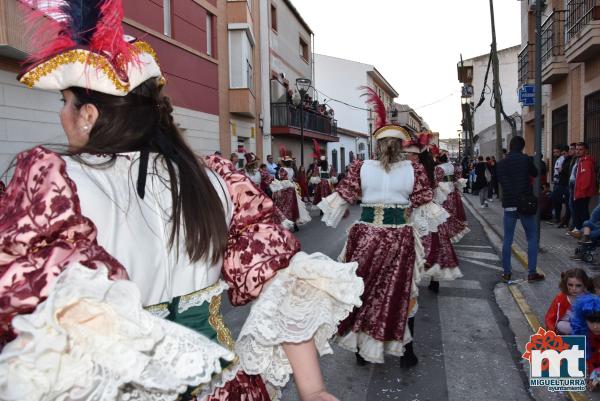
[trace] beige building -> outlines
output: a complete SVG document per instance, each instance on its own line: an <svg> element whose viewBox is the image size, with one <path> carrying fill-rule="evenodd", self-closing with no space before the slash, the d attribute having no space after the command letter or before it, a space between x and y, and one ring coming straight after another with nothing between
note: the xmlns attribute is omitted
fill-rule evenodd
<svg viewBox="0 0 600 401"><path fill-rule="evenodd" d="M589 145L593 156L598 160L600 156L600 0L549 0L543 16L542 39L543 123L543 155L551 155L551 147L585 140ZM534 83L535 55L535 24L534 1L529 0L522 3L522 49L519 55L519 86L529 83ZM524 133L527 145L526 150L532 154L535 132L534 107L523 107Z"/></svg>

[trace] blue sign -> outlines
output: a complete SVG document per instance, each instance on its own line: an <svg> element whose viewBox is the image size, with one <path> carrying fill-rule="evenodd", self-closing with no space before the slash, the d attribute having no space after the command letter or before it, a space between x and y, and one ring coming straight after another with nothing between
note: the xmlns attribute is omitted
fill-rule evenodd
<svg viewBox="0 0 600 401"><path fill-rule="evenodd" d="M533 106L535 103L535 85L528 84L524 84L520 89L519 92L519 102L521 102L523 106Z"/></svg>

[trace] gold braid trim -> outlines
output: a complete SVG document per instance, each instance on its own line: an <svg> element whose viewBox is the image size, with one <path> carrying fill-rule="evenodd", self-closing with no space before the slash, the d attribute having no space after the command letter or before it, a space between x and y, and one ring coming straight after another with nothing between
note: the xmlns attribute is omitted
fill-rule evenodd
<svg viewBox="0 0 600 401"><path fill-rule="evenodd" d="M218 340L221 345L225 347L233 352L235 343L233 339L229 330L224 323L223 318L220 312L221 304L221 296L219 295L212 298L209 307L209 316L208 321L211 327L216 331Z"/></svg>
<svg viewBox="0 0 600 401"><path fill-rule="evenodd" d="M112 64L107 59L105 56L82 49L74 49L57 55L43 63L37 66L23 75L20 80L24 84L31 88L42 78L51 74L62 65L80 63L94 68L103 72L114 85L116 89L124 93L128 93L130 87L129 83L121 80ZM153 48L146 42L139 41L132 44L135 52L147 53L151 55L158 65L157 55ZM161 84L164 84L164 77L159 77Z"/></svg>

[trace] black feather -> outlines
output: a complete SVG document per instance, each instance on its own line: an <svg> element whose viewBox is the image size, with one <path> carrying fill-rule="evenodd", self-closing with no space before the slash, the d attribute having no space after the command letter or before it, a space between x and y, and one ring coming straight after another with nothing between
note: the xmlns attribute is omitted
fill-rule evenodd
<svg viewBox="0 0 600 401"><path fill-rule="evenodd" d="M104 0L65 0L61 6L61 10L65 15L70 33L73 40L80 45L84 46L89 45L94 34L98 23L101 17L100 7Z"/></svg>

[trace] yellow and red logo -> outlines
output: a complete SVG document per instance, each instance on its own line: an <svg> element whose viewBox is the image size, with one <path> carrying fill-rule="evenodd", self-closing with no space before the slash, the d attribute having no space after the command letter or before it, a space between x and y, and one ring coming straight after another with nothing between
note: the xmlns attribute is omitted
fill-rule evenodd
<svg viewBox="0 0 600 401"><path fill-rule="evenodd" d="M570 345L564 342L562 337L553 331L546 331L544 328L540 327L536 333L530 337L530 341L526 345L526 350L522 357L532 363L532 350L543 352L549 350L553 350L559 353L570 349ZM549 367L549 359L543 359L541 369L543 371L548 371Z"/></svg>

